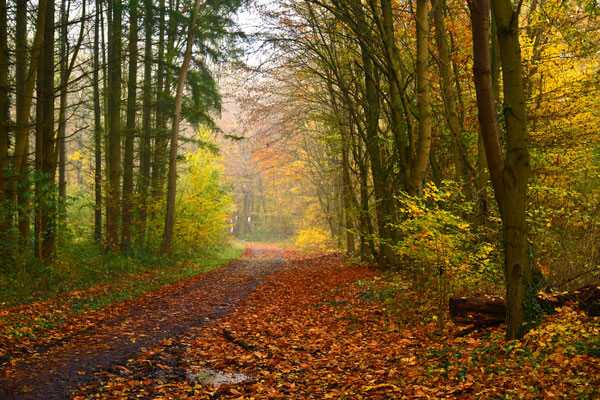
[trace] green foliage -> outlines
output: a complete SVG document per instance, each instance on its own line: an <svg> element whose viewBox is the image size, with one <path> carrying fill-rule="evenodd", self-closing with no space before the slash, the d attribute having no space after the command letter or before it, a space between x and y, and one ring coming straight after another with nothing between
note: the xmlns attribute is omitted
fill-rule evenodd
<svg viewBox="0 0 600 400"><path fill-rule="evenodd" d="M440 188L429 182L424 190L422 197L414 197L402 192L398 197L399 210L402 214L401 223L395 226L402 240L392 244L394 250L413 273L428 278L443 274L449 281L454 290L461 290L469 288L482 288L496 285L502 278L502 268L499 248L485 240L484 232L479 232L462 216L467 215L476 207L472 202L466 200L456 182L444 181Z"/></svg>

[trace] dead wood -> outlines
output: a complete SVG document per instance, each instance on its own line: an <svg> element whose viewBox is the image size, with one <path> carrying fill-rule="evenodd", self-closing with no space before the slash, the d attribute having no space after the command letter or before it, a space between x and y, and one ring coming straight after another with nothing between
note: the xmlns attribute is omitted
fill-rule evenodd
<svg viewBox="0 0 600 400"><path fill-rule="evenodd" d="M497 296L470 296L466 297L451 297L449 300L449 306L450 316L453 322L459 326L464 326L483 327L500 325L505 322L506 313L505 298ZM547 294L543 293L537 296L537 302L544 311L549 312L553 312L556 307L560 307L569 303L591 316L600 316L600 286L596 285L587 285L575 291L556 294Z"/></svg>
<svg viewBox="0 0 600 400"><path fill-rule="evenodd" d="M244 339L238 338L226 327L222 328L223 333L227 340L243 348L248 351L254 351L255 347L248 341Z"/></svg>

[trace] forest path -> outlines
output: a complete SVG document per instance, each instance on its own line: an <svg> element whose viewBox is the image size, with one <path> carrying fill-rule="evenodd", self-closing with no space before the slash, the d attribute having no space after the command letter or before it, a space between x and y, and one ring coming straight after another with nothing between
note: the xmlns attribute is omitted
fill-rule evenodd
<svg viewBox="0 0 600 400"><path fill-rule="evenodd" d="M39 399L47 400L71 398L71 389L92 383L108 371L120 368L136 355L165 341L201 328L234 309L242 299L255 289L264 278L286 267L286 250L274 246L259 244L248 244L243 257L207 273L198 275L167 286L136 299L112 306L88 316L85 327L66 332L63 338L37 347L26 354L0 365L0 399ZM74 329L65 324L64 329Z"/></svg>

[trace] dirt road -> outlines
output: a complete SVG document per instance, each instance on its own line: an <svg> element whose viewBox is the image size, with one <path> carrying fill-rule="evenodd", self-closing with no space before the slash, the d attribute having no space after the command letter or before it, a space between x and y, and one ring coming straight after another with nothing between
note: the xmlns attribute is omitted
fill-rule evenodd
<svg viewBox="0 0 600 400"><path fill-rule="evenodd" d="M135 300L120 304L89 316L89 324L83 329L70 332L62 339L30 350L27 354L5 361L0 367L0 399L32 399L47 400L71 398L72 389L91 383L101 378L104 371L120 368L142 351L159 343L199 329L229 312L266 277L286 267L286 258L283 250L272 246L249 244L243 257L208 273L199 275L160 289Z"/></svg>

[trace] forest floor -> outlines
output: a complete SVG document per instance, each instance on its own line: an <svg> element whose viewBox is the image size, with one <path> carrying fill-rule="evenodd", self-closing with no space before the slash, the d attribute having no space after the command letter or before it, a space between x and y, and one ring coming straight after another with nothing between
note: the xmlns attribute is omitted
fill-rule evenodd
<svg viewBox="0 0 600 400"><path fill-rule="evenodd" d="M262 244L249 244L243 257L215 270L169 285L139 298L67 320L40 336L4 341L0 361L0 399L170 399L331 398L366 399L415 398L505 399L538 398L600 398L600 318L591 318L565 307L547 318L521 341L504 341L501 327L459 336L458 328L447 324L441 328L435 316L435 302L431 295L395 275L384 275L374 269L344 261L339 254L301 256L290 250ZM224 329L236 338L225 338Z"/></svg>

